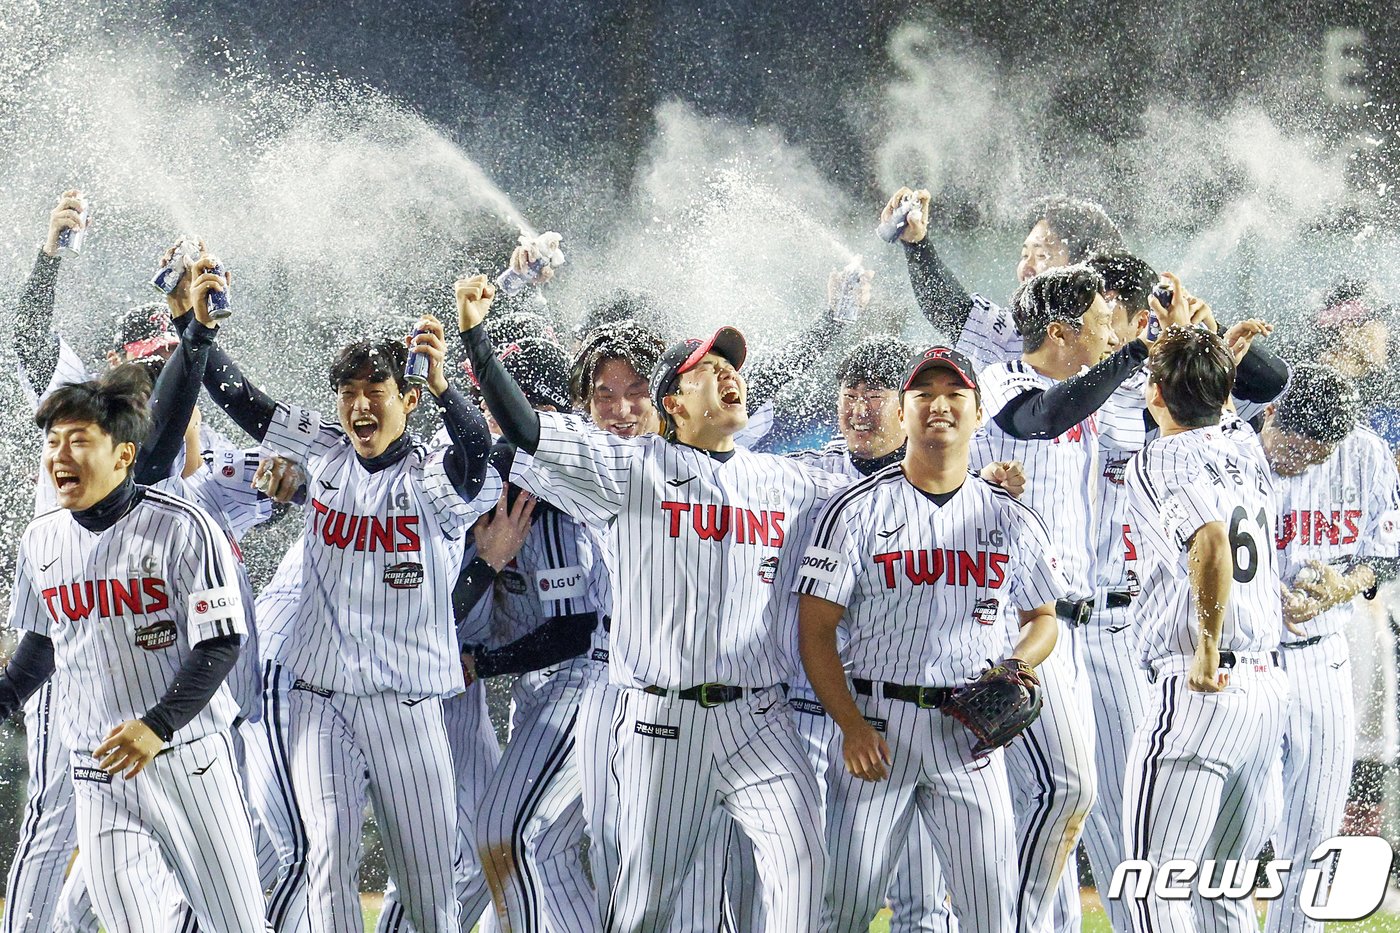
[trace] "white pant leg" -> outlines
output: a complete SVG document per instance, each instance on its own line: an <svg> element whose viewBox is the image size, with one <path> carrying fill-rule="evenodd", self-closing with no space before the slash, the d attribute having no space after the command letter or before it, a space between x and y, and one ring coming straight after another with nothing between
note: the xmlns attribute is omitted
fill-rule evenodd
<svg viewBox="0 0 1400 933"><path fill-rule="evenodd" d="M1277 816L1277 766L1287 688L1278 672L1248 678L1234 673L1230 690L1212 694L1190 691L1184 671L1166 674L1150 687L1148 712L1134 737L1128 764L1124 810L1124 847L1128 858L1147 860L1154 868L1171 859L1203 860L1253 859ZM1166 931L1206 929L1223 933L1256 933L1258 926L1251 900L1219 901L1206 906L1198 898L1175 900L1149 896L1129 902L1134 931Z"/></svg>
<svg viewBox="0 0 1400 933"><path fill-rule="evenodd" d="M711 710L708 726L717 736L715 779L721 805L732 817L752 846L763 893L762 907L763 929L771 931L814 929L819 919L826 859L819 787L782 688L776 687Z"/></svg>
<svg viewBox="0 0 1400 933"><path fill-rule="evenodd" d="M1312 850L1320 843L1338 834L1341 828L1352 771L1355 729L1348 645L1339 633L1309 647L1279 650L1290 692L1282 755L1282 814L1272 838L1276 858L1291 859L1294 869L1285 876L1284 893L1269 905L1266 929L1270 933L1323 933L1323 922L1306 919L1299 907L1303 880Z"/></svg>
<svg viewBox="0 0 1400 933"><path fill-rule="evenodd" d="M1077 915L1077 887L1072 904L1064 902L1061 885L1066 873L1071 877L1066 886L1077 885L1077 866L1073 859L1082 829L1095 797L1095 764L1092 732L1088 729L1089 707L1073 641L1062 622L1057 647L1037 669L1042 687L1044 704L1040 717L1006 748L1006 764L1011 786L1017 825L1020 874L1017 884L1016 927L1020 933L1047 933L1055 925L1057 897L1065 923Z"/></svg>
<svg viewBox="0 0 1400 933"><path fill-rule="evenodd" d="M70 752L51 718L55 710L55 687L52 678L24 704L28 766L27 799L6 887L2 933L48 933L54 921L59 895L77 839L71 777ZM72 918L82 922L76 929L96 932L96 918L90 915Z"/></svg>
<svg viewBox="0 0 1400 933"><path fill-rule="evenodd" d="M584 874L579 845L585 837L576 743L579 702L585 684L565 669L530 695L518 684L510 741L481 801L475 841L503 931L595 931L602 929L595 898Z"/></svg>
<svg viewBox="0 0 1400 933"><path fill-rule="evenodd" d="M53 933L98 933L98 920L87 886L83 856L80 851L74 858L62 885L52 923Z"/></svg>
<svg viewBox="0 0 1400 933"><path fill-rule="evenodd" d="M1131 924L1128 906L1122 900L1106 898L1115 868L1125 859L1122 847L1122 823L1125 770L1132 737L1145 716L1148 699L1147 672L1139 666L1136 635L1131 606L1097 611L1091 624L1083 628L1085 666L1092 699L1097 787L1096 801L1085 823L1083 839L1093 871L1095 883L1115 932L1126 933Z"/></svg>
<svg viewBox="0 0 1400 933"><path fill-rule="evenodd" d="M352 723L353 708L347 709L342 697L325 696L311 689L296 687L287 692L291 726L291 765L296 797L307 839L306 876L309 930L313 933L363 933L363 924L358 887L359 871L363 856L363 820L368 798L368 761Z"/></svg>
<svg viewBox="0 0 1400 933"><path fill-rule="evenodd" d="M267 918L275 933L305 933L308 927L307 908L307 834L298 803L292 776L290 689L295 680L277 662L268 661L263 664L263 708L259 722L243 724L245 771L250 809L261 832L274 851L278 862L275 878L267 886ZM260 876L264 873L260 854Z"/></svg>

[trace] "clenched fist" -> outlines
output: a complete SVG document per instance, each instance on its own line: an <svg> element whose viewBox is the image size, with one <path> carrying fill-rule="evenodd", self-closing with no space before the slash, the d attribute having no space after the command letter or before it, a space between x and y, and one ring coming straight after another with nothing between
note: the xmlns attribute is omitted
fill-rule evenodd
<svg viewBox="0 0 1400 933"><path fill-rule="evenodd" d="M459 315L459 331L465 332L481 324L489 311L495 294L495 288L486 275L476 275L459 279L453 284Z"/></svg>

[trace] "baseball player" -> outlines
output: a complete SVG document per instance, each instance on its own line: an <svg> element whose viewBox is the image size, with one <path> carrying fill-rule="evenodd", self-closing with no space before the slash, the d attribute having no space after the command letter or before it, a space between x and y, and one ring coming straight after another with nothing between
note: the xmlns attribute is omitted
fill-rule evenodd
<svg viewBox="0 0 1400 933"><path fill-rule="evenodd" d="M905 432L900 413L899 392L906 366L916 351L897 337L876 335L857 344L837 368L837 381L840 391L837 409L837 424L840 435L820 451L804 451L788 455L811 466L858 480L903 460L906 451ZM952 918L938 861L927 831L921 822L916 824L891 879L889 895L893 930L945 930L956 921ZM832 747L839 733L800 670L791 685L789 699L824 791ZM983 476L992 482L1006 482L1009 465L994 465Z"/></svg>
<svg viewBox="0 0 1400 933"><path fill-rule="evenodd" d="M163 930L165 918L149 898L171 875L205 929L260 931L263 926L251 831L228 732L238 708L224 680L237 658L246 626L233 555L225 536L203 512L187 501L133 483L129 472L148 422L143 397L102 382L60 387L41 405L35 420L45 432L45 465L61 507L34 520L21 542L10 624L29 632L4 675L2 711L7 714L57 668L69 683L59 724L70 747L78 835L89 869L87 876L96 909L109 929Z"/></svg>
<svg viewBox="0 0 1400 933"><path fill-rule="evenodd" d="M1154 344L1148 363L1148 408L1162 431L1131 462L1127 480L1144 574L1140 609L1141 661L1152 681L1148 712L1134 736L1128 763L1123 827L1127 854L1159 869L1169 861L1245 860L1258 853L1278 817L1277 768L1287 702L1287 686L1273 659L1281 625L1277 561L1272 546L1278 505L1258 441L1246 427L1228 434L1221 429L1221 410L1229 398L1235 363L1222 339L1202 329L1173 327ZM1133 930L1255 931L1258 924L1250 898L1205 900L1197 895L1188 900L1147 897L1132 902Z"/></svg>
<svg viewBox="0 0 1400 933"><path fill-rule="evenodd" d="M428 389L439 402L453 445L430 454L405 431L406 417L419 403L419 389L402 381L407 352L401 344L357 342L341 350L331 368L331 384L337 394L338 426L309 411L276 403L250 384L216 344L205 377L205 389L255 440L300 462L307 473L310 499L301 546L302 585L296 618L279 642L280 661L294 679L288 694L293 782L307 836L307 880L311 931L360 931L362 924L357 885L364 804L374 803L389 869L409 922L421 933L444 933L459 925L452 874L456 846L455 783L441 701L464 688L450 617L451 588L461 564L466 529L499 498L499 481L486 463L490 436L481 417L444 379L441 325L425 316L411 350L429 357Z"/></svg>
<svg viewBox="0 0 1400 933"><path fill-rule="evenodd" d="M481 278L458 281L459 327L486 400L507 439L518 446L515 478L580 521L608 528L607 546L614 559L609 677L622 688L613 722L616 741L611 771L620 793L617 830L620 864L604 929L613 932L663 929L697 846L718 829L710 818L716 808L727 810L753 842L762 875L770 929L813 929L825 856L819 829L818 790L780 686L792 672L791 636L772 623L794 561L783 562L785 546L839 481L779 457L753 454L734 446L734 434L747 423L743 377L744 340L733 328L674 345L665 353L652 379L653 403L667 418L667 435L628 440L598 431L577 417L535 412L505 374L479 326L490 303L491 287Z"/></svg>
<svg viewBox="0 0 1400 933"><path fill-rule="evenodd" d="M1362 407L1356 388L1336 371L1315 365L1295 366L1289 388L1263 417L1259 436L1277 494L1276 547L1285 588L1280 659L1290 694L1284 726L1282 817L1272 837L1276 858L1291 859L1295 869L1287 875L1284 893L1270 905L1266 928L1271 931L1322 931L1322 923L1307 919L1299 909L1303 870L1315 846L1340 832L1352 769L1355 729L1348 647L1343 631L1357 597L1394 575L1400 551L1400 480L1385 442L1357 422Z"/></svg>
<svg viewBox="0 0 1400 933"><path fill-rule="evenodd" d="M1002 652L1007 627L1019 628L1008 663L1030 669L1049 656L1058 634L1054 604L1067 589L1040 517L1006 493L969 475L969 444L982 415L975 373L966 357L947 347L935 347L913 358L900 383L901 420L910 437L902 463L886 467L834 497L822 514L799 569L801 655L813 689L841 730L840 758L827 769L827 832L829 863L821 930L864 931L880 903L896 853L906 848L916 809L947 872L953 910L962 930L1011 930L1016 895L1013 805L1001 752L979 762L972 736L962 724L938 711L956 687L977 677L987 657ZM837 629L844 617L849 634L838 654ZM1012 605L1020 610L1019 626L1010 626L1006 615Z"/></svg>

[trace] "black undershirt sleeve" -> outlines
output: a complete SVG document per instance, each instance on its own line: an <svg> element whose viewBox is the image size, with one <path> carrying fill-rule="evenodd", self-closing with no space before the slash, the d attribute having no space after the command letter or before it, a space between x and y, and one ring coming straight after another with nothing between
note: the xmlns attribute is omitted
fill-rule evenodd
<svg viewBox="0 0 1400 933"><path fill-rule="evenodd" d="M911 283L916 301L922 313L932 326L947 335L951 344L957 341L971 313L973 305L972 297L944 263L926 237L921 242L904 245Z"/></svg>
<svg viewBox="0 0 1400 933"><path fill-rule="evenodd" d="M523 393L496 356L485 326L478 326L461 333L463 344L489 410L507 440L533 455L538 448L540 433L539 416Z"/></svg>
<svg viewBox="0 0 1400 933"><path fill-rule="evenodd" d="M997 425L1010 436L1023 440L1051 439L1059 436L1098 410L1112 394L1146 359L1147 349L1141 341L1135 339L1083 374L1065 380L1046 390L1028 390L1010 401L994 417Z"/></svg>
<svg viewBox="0 0 1400 933"><path fill-rule="evenodd" d="M184 329L179 346L162 369L152 392L149 406L152 422L152 428L138 455L134 469L135 482L140 485L152 485L168 478L176 461L184 452L185 433L195 406L216 331L195 321Z"/></svg>
<svg viewBox="0 0 1400 933"><path fill-rule="evenodd" d="M59 358L59 340L53 329L53 319L58 273L61 261L57 256L49 256L41 249L19 298L16 323L13 335L13 349L35 394L42 394L48 387L56 371Z"/></svg>
<svg viewBox="0 0 1400 933"><path fill-rule="evenodd" d="M210 346L203 378L204 387L215 403L229 415L236 424L257 441L263 440L276 412L276 401L249 381L234 361L216 342ZM194 321L192 313L175 320L176 328L182 332Z"/></svg>
<svg viewBox="0 0 1400 933"><path fill-rule="evenodd" d="M488 424L478 408L470 404L460 391L450 386L445 393L435 397L442 410L444 424L453 443L446 457L445 467L449 478L464 500L471 501L482 488L492 446L492 439Z"/></svg>
<svg viewBox="0 0 1400 933"><path fill-rule="evenodd" d="M174 677L170 687L160 701L142 716L141 720L165 742L169 742L176 731L187 724L207 705L236 663L244 637L236 634L202 641L193 647Z"/></svg>
<svg viewBox="0 0 1400 933"><path fill-rule="evenodd" d="M488 592L497 575L495 569L486 561L478 556L466 565L459 574L453 589L452 600L454 619L460 624L472 609Z"/></svg>
<svg viewBox="0 0 1400 933"><path fill-rule="evenodd" d="M575 658L587 650L598 619L596 612L552 616L532 632L502 647L474 652L477 677L482 678L506 674L521 674L545 668Z"/></svg>
<svg viewBox="0 0 1400 933"><path fill-rule="evenodd" d="M1288 365L1279 357L1263 347L1256 340L1237 366L1233 395L1245 401L1262 404L1273 401L1284 391L1290 376Z"/></svg>
<svg viewBox="0 0 1400 933"><path fill-rule="evenodd" d="M22 706L25 701L48 680L55 670L54 647L51 638L32 632L25 632L4 671L0 673L0 719L7 718Z"/></svg>

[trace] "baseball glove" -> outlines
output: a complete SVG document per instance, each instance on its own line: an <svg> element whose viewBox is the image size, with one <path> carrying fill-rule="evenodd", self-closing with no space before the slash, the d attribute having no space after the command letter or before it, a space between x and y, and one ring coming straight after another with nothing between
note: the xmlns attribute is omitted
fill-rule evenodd
<svg viewBox="0 0 1400 933"><path fill-rule="evenodd" d="M956 718L978 738L972 750L975 757L983 757L993 750L1007 745L1038 718L1042 707L1042 692L1032 667L1015 658L1008 658L986 670L977 680L957 689L941 708L943 712Z"/></svg>

